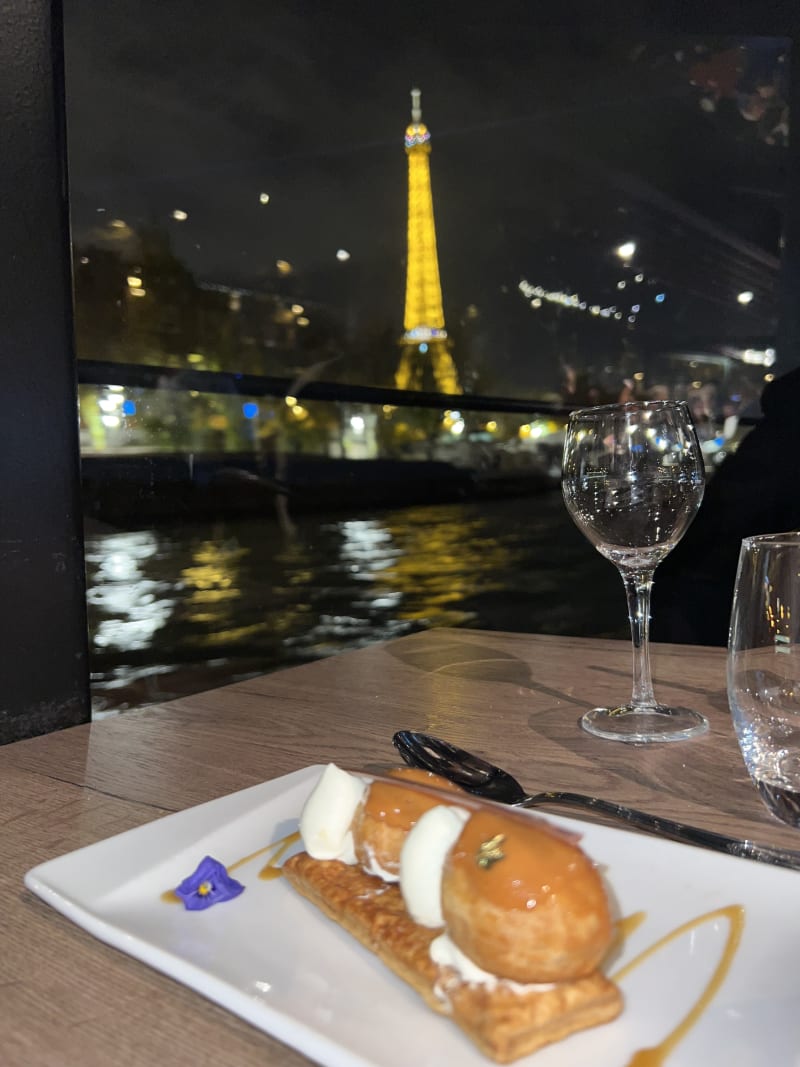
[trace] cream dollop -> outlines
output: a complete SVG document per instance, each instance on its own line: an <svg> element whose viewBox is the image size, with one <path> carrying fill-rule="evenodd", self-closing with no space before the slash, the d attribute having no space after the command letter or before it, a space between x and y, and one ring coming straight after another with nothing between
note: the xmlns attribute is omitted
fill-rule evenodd
<svg viewBox="0 0 800 1067"><path fill-rule="evenodd" d="M457 840L470 813L465 809L449 805L433 807L423 814L409 832L402 846L400 857L400 888L408 912L414 921L426 927L433 928L444 926L441 904L441 891L443 867L447 855Z"/></svg>
<svg viewBox="0 0 800 1067"><path fill-rule="evenodd" d="M377 858L374 849L369 845L365 845L365 850L367 857L367 862L363 865L362 869L368 874L379 878L386 883L395 883L399 882L399 875L391 872L382 867Z"/></svg>
<svg viewBox="0 0 800 1067"><path fill-rule="evenodd" d="M353 866L357 861L350 827L357 809L366 791L368 783L330 763L325 769L304 805L300 818L299 827L305 849L312 858L320 860L338 860Z"/></svg>
<svg viewBox="0 0 800 1067"><path fill-rule="evenodd" d="M482 969L460 950L447 934L443 933L432 942L429 950L432 961L441 967L446 967L455 971L461 980L469 984L478 984L492 990L501 985L519 994L535 991L545 991L555 987L552 983L535 983L524 984L500 977Z"/></svg>

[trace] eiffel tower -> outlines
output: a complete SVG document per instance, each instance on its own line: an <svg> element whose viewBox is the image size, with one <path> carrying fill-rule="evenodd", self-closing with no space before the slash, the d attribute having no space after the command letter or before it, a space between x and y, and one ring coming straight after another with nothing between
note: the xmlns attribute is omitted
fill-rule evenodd
<svg viewBox="0 0 800 1067"><path fill-rule="evenodd" d="M400 341L401 353L395 380L397 388L416 390L433 390L449 394L462 393L451 353L451 345L445 328L437 250L429 162L431 148L429 129L421 122L420 89L411 90L412 101L411 122L405 133L405 148L408 159L408 212L407 267L404 324L404 333Z"/></svg>

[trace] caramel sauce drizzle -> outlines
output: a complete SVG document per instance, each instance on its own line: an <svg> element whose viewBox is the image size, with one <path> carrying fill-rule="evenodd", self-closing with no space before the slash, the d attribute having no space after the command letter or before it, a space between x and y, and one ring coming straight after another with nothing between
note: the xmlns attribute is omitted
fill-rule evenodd
<svg viewBox="0 0 800 1067"><path fill-rule="evenodd" d="M615 942L623 943L625 939L632 935L647 918L647 913L643 910L618 919L616 923L616 932L617 936Z"/></svg>
<svg viewBox="0 0 800 1067"><path fill-rule="evenodd" d="M611 942L605 956L607 963L621 951L627 938L632 935L647 918L647 913L643 910L627 916L618 918L614 924L614 930Z"/></svg>
<svg viewBox="0 0 800 1067"><path fill-rule="evenodd" d="M288 850L295 842L300 840L300 831L295 831L236 861L227 868L228 873L232 873L236 869L267 853L272 853L267 863L259 872L258 877L265 880L281 877L282 872L278 864Z"/></svg>
<svg viewBox="0 0 800 1067"><path fill-rule="evenodd" d="M263 880L271 880L282 876L282 869L278 864L292 845L300 839L300 831L294 831L262 848L239 859L226 868L229 874L240 867L265 854L271 853L267 862L259 872L258 877ZM182 903L181 899L172 888L162 893L160 897L162 902L171 904L176 903Z"/></svg>
<svg viewBox="0 0 800 1067"><path fill-rule="evenodd" d="M681 1021L658 1045L636 1051L626 1067L662 1067L667 1057L698 1021L720 988L731 966L740 943L745 923L745 909L738 905L730 905L705 914L688 921L658 940L611 976L612 981L618 982L667 944L704 923L720 918L727 918L729 926L728 935L721 958L700 997ZM621 935L623 937L637 927L644 917L644 913L636 913L627 920L621 920L620 926L638 919L631 929L625 928Z"/></svg>

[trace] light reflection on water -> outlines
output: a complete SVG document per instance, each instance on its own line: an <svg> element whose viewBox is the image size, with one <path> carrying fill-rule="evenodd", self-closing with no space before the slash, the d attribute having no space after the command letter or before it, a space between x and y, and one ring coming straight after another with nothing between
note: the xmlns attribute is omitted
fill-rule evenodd
<svg viewBox="0 0 800 1067"><path fill-rule="evenodd" d="M570 522L558 492L529 498L414 507L359 517L300 517L289 534L273 518L234 520L158 530L86 532L94 706L96 714L165 699L433 626L455 626L535 632L626 635L623 589L615 569L599 557Z"/></svg>

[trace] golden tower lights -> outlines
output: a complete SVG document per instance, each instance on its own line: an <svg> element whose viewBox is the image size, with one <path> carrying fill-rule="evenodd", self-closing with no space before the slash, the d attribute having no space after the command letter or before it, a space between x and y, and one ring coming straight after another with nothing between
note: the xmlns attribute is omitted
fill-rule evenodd
<svg viewBox="0 0 800 1067"><path fill-rule="evenodd" d="M412 121L405 131L405 148L408 159L408 203L407 268L404 325L401 356L395 379L398 388L420 390L426 388L426 368L430 369L434 389L453 395L461 392L444 321L431 187L429 156L431 151L429 130L421 121L420 90L412 89Z"/></svg>

